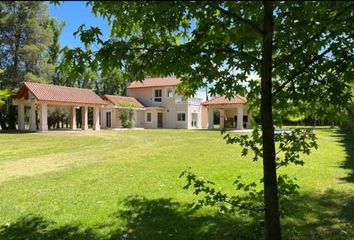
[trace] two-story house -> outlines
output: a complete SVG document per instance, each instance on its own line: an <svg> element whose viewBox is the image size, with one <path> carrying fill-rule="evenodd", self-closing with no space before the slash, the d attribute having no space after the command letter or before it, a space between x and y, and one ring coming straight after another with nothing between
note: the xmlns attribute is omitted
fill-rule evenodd
<svg viewBox="0 0 354 240"><path fill-rule="evenodd" d="M176 91L176 87L180 82L180 80L174 77L170 77L166 78L150 78L146 79L142 82L135 81L129 84L126 97L106 95L102 98L112 105L107 105L101 112L101 124L103 128L117 128L121 127L121 122L119 118L119 109L122 108L119 104L125 102L135 103L136 107L133 108L134 112L134 123L135 127L146 128L181 128L186 129L197 128L201 128L202 99L196 98L187 98Z"/></svg>
<svg viewBox="0 0 354 240"><path fill-rule="evenodd" d="M141 82L135 81L129 84L127 88L127 97L106 95L102 97L108 104L101 111L101 126L104 128L122 128L119 116L120 103L129 102L135 104L134 111L134 127L143 128L179 128L183 129L204 128L212 129L214 126L215 112L218 112L219 118L219 128L235 128L237 129L250 128L251 113L248 111L246 98L237 95L231 99L220 96L215 97L203 103L201 98L188 98L176 91L176 87L181 81L174 77L168 77L166 78L148 78Z"/></svg>

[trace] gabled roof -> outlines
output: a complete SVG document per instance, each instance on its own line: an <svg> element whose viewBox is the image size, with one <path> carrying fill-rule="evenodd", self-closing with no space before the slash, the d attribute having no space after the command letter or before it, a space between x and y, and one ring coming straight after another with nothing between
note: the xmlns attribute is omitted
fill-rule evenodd
<svg viewBox="0 0 354 240"><path fill-rule="evenodd" d="M78 88L62 86L29 82L25 82L14 97L16 99L23 98L28 99L28 92L30 92L34 95L37 100L44 101L61 102L77 104L87 104L100 105L104 105L107 103L99 97L94 91L90 89Z"/></svg>
<svg viewBox="0 0 354 240"><path fill-rule="evenodd" d="M206 105L218 105L235 104L246 104L247 102L246 98L243 97L239 95L235 95L235 96L230 99L230 100L228 99L224 96L217 96L209 100L201 104L208 106Z"/></svg>
<svg viewBox="0 0 354 240"><path fill-rule="evenodd" d="M175 77L166 77L164 78L149 78L145 79L141 82L137 81L134 81L126 88L130 89L141 88L154 87L158 87L175 86L182 82L178 79Z"/></svg>
<svg viewBox="0 0 354 240"><path fill-rule="evenodd" d="M102 97L105 101L106 100L115 105L121 103L132 103L136 105L136 107L138 107L143 108L144 106L140 101L133 97L120 96L112 95L105 95Z"/></svg>

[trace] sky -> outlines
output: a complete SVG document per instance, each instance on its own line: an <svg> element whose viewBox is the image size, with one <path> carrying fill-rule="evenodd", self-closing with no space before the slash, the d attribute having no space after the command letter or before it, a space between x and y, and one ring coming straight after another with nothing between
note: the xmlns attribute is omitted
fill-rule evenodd
<svg viewBox="0 0 354 240"><path fill-rule="evenodd" d="M59 20L65 20L65 25L63 29L59 40L60 42L60 46L63 47L67 46L71 48L78 47L83 47L83 45L78 37L76 39L73 35L80 25L84 24L88 27L99 27L101 30L103 35L103 39L107 39L109 37L110 29L108 22L99 16L96 17L91 11L91 7L86 7L86 3L82 1L64 1L59 5L55 5L49 4L49 14ZM195 97L201 98L206 101L205 89L200 89L202 90L198 91Z"/></svg>
<svg viewBox="0 0 354 240"><path fill-rule="evenodd" d="M110 28L106 20L99 16L95 17L91 11L91 7L86 7L86 3L82 1L63 1L60 5L56 5L49 4L49 14L59 20L65 20L65 26L62 31L60 38L60 43L61 47L67 46L72 47L84 47L79 38L74 38L73 33L77 30L80 25L84 24L88 27L98 27L101 29L104 39L109 37Z"/></svg>

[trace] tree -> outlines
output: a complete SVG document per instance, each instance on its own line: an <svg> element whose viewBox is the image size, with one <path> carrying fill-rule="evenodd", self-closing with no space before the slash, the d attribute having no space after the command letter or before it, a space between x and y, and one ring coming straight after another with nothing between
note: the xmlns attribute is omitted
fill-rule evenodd
<svg viewBox="0 0 354 240"><path fill-rule="evenodd" d="M53 19L48 16L47 11L47 3L43 2L23 1L5 1L0 3L0 68L4 70L4 75L1 87L6 88L12 91L16 90L23 81L49 82L53 76L54 66L49 62L48 49L52 42L52 30L50 25ZM15 129L16 113L16 108L8 102L1 108L0 117L0 122L3 129L6 128Z"/></svg>
<svg viewBox="0 0 354 240"><path fill-rule="evenodd" d="M53 36L52 42L48 49L49 59L48 58L48 63L55 67L53 75L51 81L54 85L64 85L61 81L60 75L58 67L59 65L60 51L60 47L59 38L63 28L65 26L65 22L63 21L57 21L57 20L53 18L54 19L50 19L50 26L52 30L52 38Z"/></svg>
<svg viewBox="0 0 354 240"><path fill-rule="evenodd" d="M123 72L117 68L115 68L110 71L103 72L101 75L102 89L102 93L105 94L121 95L125 95L126 92L127 78Z"/></svg>
<svg viewBox="0 0 354 240"><path fill-rule="evenodd" d="M4 98L5 100L8 96L9 97L10 94L8 90L0 90L0 105L3 105L5 103ZM0 69L0 84L1 82L1 78L3 74L4 71Z"/></svg>
<svg viewBox="0 0 354 240"><path fill-rule="evenodd" d="M198 88L210 85L209 94L222 94L230 97L236 93L241 92L245 83L250 87L248 98L252 108L260 108L262 136L257 140L261 140L261 147L252 149L263 159L263 173L265 217L265 239L281 239L278 203L278 194L277 161L275 146L274 125L281 125L282 117L291 114L297 108L320 100L323 105L331 104L341 110L347 103L350 96L350 89L348 83L353 74L353 37L354 29L350 26L354 20L353 8L354 4L350 2L274 2L270 1L254 2L227 2L119 2L121 3L90 2L94 13L106 17L112 26L111 37L108 41L101 41L101 31L97 28L80 29L79 34L82 41L87 44L97 43L100 47L96 52L69 51L66 61L79 71L86 62L94 68L103 70L128 64L133 72L137 80L142 80L146 74L165 76L173 74L182 79L182 88L186 94L193 95ZM261 81L248 78L252 72L261 76ZM299 156L295 155L292 160L295 164Z"/></svg>

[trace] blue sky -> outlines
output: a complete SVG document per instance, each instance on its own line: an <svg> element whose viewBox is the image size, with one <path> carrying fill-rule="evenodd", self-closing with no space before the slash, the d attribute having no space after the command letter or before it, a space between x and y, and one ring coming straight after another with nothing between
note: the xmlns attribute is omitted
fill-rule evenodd
<svg viewBox="0 0 354 240"><path fill-rule="evenodd" d="M67 46L72 47L81 47L83 46L79 38L74 38L73 34L78 28L80 25L84 24L88 27L92 26L100 28L105 38L108 38L110 30L110 28L106 20L101 17L95 17L91 11L91 7L86 7L86 3L82 1L70 1L68 2L63 2L59 5L55 5L49 4L49 14L54 17L60 20L64 20L66 24L64 28L60 37L60 43L61 47Z"/></svg>

